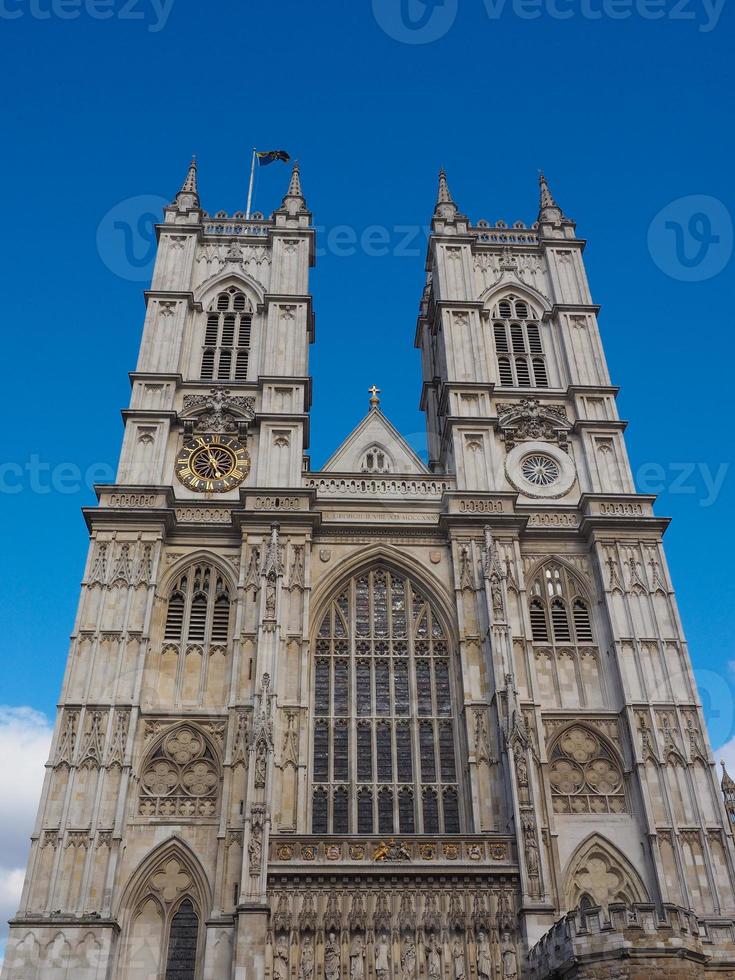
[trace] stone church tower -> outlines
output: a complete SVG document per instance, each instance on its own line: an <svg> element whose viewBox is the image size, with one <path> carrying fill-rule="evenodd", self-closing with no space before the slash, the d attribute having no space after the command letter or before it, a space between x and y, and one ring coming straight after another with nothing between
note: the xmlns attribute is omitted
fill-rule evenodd
<svg viewBox="0 0 735 980"><path fill-rule="evenodd" d="M91 542L21 906L12 924L3 980L512 980L560 977L735 978L734 847L661 542L667 521L653 515L651 497L636 494L582 259L584 244L541 178L540 212L534 226L472 223L457 208L441 173L416 334L422 360L430 461L426 466L384 416L374 387L367 416L318 472L309 466L309 350L315 332L308 273L314 263L315 233L296 168L282 204L268 219L202 211L195 164L164 217L116 483L98 488L99 505L85 511Z"/></svg>

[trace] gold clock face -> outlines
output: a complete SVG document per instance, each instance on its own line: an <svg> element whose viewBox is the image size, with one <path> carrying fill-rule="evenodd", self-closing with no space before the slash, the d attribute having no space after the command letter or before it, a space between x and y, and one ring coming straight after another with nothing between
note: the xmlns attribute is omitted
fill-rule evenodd
<svg viewBox="0 0 735 980"><path fill-rule="evenodd" d="M190 489L199 492L224 492L234 489L244 481L250 470L250 458L248 452L237 439L226 435L206 435L187 440L176 458L176 474L181 483Z"/></svg>

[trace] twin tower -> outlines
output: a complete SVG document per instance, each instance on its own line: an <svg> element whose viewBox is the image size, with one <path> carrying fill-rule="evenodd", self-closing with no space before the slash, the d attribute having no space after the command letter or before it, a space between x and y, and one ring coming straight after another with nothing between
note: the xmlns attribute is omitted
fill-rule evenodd
<svg viewBox="0 0 735 980"><path fill-rule="evenodd" d="M282 203L269 218L202 211L195 164L164 216L115 485L98 486L98 506L85 510L91 540L21 905L12 927L2 980L501 980L662 976L690 980L735 978L735 854L662 545L666 521L653 515L653 498L636 493L583 262L584 243L541 177L540 211L534 225L472 222L460 212L441 173L414 342L421 352L429 462L422 460L383 414L375 388L367 415L319 471L309 460L309 347L315 338L309 280L316 235L296 167Z"/></svg>

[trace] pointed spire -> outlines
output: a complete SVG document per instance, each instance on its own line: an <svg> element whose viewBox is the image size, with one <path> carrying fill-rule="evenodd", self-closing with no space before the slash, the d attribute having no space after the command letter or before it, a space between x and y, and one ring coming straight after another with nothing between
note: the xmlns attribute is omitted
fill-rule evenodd
<svg viewBox="0 0 735 980"><path fill-rule="evenodd" d="M554 198L543 171L539 171L540 202L539 209L539 222L557 224L563 220L568 220Z"/></svg>
<svg viewBox="0 0 735 980"><path fill-rule="evenodd" d="M723 772L721 784L722 789L725 794L732 793L735 788L735 783L728 773L724 759L720 762Z"/></svg>
<svg viewBox="0 0 735 980"><path fill-rule="evenodd" d="M180 190L176 196L175 203L179 206L180 210L186 210L200 207L200 201L198 192L197 171L197 163L196 156L193 156L184 182Z"/></svg>
<svg viewBox="0 0 735 980"><path fill-rule="evenodd" d="M295 161L293 167L288 189L286 194L282 202L281 209L288 211L288 213L293 215L301 211L307 211L306 201L303 193L300 176L300 169L298 161Z"/></svg>
<svg viewBox="0 0 735 980"><path fill-rule="evenodd" d="M454 203L449 190L445 170L442 168L439 173L439 180L438 199L437 203Z"/></svg>
<svg viewBox="0 0 735 980"><path fill-rule="evenodd" d="M439 180L437 200L434 212L434 216L446 218L454 217L457 213L457 207L453 199L449 189L445 170L442 168L439 173Z"/></svg>
<svg viewBox="0 0 735 980"><path fill-rule="evenodd" d="M300 168L297 160L294 164L287 194L286 197L298 197L303 198L300 176Z"/></svg>

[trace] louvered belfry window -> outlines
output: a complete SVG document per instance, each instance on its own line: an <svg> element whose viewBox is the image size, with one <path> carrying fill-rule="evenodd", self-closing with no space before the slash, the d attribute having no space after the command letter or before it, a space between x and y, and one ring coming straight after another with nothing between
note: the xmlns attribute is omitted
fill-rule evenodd
<svg viewBox="0 0 735 980"><path fill-rule="evenodd" d="M569 572L561 566L551 563L540 570L531 587L531 597L529 603L529 613L533 643L576 644L592 644L594 640L589 606L587 600L578 594L578 587Z"/></svg>
<svg viewBox="0 0 735 980"><path fill-rule="evenodd" d="M493 329L498 368L499 384L504 387L545 388L549 386L548 374L540 327L539 323L533 320L534 314L526 302L511 297L498 303Z"/></svg>
<svg viewBox="0 0 735 980"><path fill-rule="evenodd" d="M452 671L448 640L437 614L423 591L404 576L379 566L352 579L333 600L317 631L314 665L314 727L312 751L312 832L322 834L460 833L461 827L459 782Z"/></svg>
<svg viewBox="0 0 735 980"><path fill-rule="evenodd" d="M243 292L233 286L218 295L207 311L201 366L201 379L243 383L247 382L253 313L251 304Z"/></svg>
<svg viewBox="0 0 735 980"><path fill-rule="evenodd" d="M221 574L211 565L201 563L189 567L176 581L170 594L163 639L172 641L226 644L228 639L230 612L230 599L227 586Z"/></svg>

